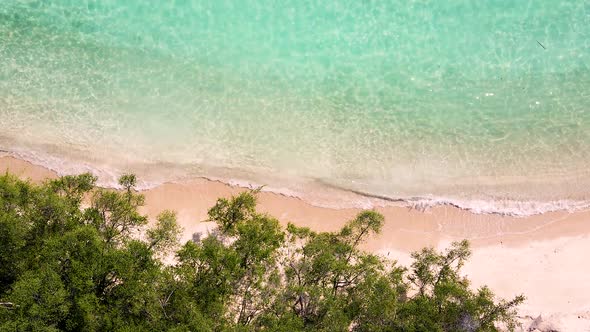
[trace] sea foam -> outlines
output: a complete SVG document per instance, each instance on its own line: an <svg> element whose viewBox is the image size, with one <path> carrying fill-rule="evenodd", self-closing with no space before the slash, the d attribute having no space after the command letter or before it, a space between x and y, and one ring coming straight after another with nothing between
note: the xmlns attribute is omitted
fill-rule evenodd
<svg viewBox="0 0 590 332"><path fill-rule="evenodd" d="M491 198L487 200L430 196L418 197L389 197L329 186L324 186L315 182L313 186L297 184L297 189L265 183L264 181L255 181L236 178L225 178L214 176L201 175L197 178L224 183L230 186L253 190L258 189L264 192L269 192L297 199L301 199L314 206L339 209L349 208L370 209L378 207L395 206L402 206L425 212L429 209L438 206L451 206L477 214L496 214L517 217L523 217L551 212L562 211L573 212L590 209L590 200L575 200L567 199L547 201L522 200ZM23 150L17 151L0 150L0 157L11 157L23 160L48 169L55 172L60 176L88 172L98 177L97 185L101 187L118 189L122 189L117 180L120 175L133 170L124 171L108 166L98 166L87 163L76 162L44 153L37 153ZM139 191L149 190L168 182L175 182L180 183L191 180L190 176L185 175L174 178L156 177L152 174L146 178L139 177L137 187Z"/></svg>

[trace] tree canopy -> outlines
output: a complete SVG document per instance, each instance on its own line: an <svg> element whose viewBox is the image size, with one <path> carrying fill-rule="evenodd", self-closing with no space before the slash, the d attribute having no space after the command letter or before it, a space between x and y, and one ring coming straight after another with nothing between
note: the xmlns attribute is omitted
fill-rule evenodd
<svg viewBox="0 0 590 332"><path fill-rule="evenodd" d="M489 288L472 289L460 270L470 255L469 243L465 241L454 243L443 253L428 247L413 254L413 263L407 267L358 249L365 239L380 232L384 222L383 216L374 211L362 211L338 232L317 232L290 224L283 229L276 218L256 211L256 192L244 192L234 197L219 199L207 214L218 226L216 231L183 244L177 243L181 232L174 211L163 211L149 228L148 218L137 211L144 203L144 197L133 189L137 179L131 174L121 176L122 191L95 188L96 178L89 174L62 177L37 186L7 174L0 177L0 331L360 331L497 331L500 326L509 330L515 327L515 308L525 299L521 295L509 300L498 300ZM160 258L171 253L176 257L172 264L164 264Z"/></svg>

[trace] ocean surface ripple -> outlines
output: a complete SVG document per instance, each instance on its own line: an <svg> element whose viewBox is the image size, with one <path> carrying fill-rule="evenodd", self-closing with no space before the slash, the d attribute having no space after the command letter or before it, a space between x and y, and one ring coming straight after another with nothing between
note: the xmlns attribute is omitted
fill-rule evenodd
<svg viewBox="0 0 590 332"><path fill-rule="evenodd" d="M92 171L100 174L104 185L113 185L115 176L128 169L138 173L146 188L162 182L204 177L245 185L264 184L270 189L300 197L316 204L340 207L373 205L375 200L413 204L452 204L475 211L523 215L561 209L587 208L590 197L590 5L588 1L493 1L471 2L439 1L353 1L195 0L154 2L135 0L5 0L0 3L0 150L62 172Z"/></svg>

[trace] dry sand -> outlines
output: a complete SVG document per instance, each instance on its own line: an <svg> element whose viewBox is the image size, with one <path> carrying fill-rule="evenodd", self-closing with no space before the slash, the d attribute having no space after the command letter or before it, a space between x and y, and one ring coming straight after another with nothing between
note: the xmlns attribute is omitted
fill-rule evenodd
<svg viewBox="0 0 590 332"><path fill-rule="evenodd" d="M590 211L581 211L573 213L556 212L522 218L485 214L475 214L450 206L440 206L423 211L413 210L402 207L391 207L377 208L384 215L386 220L382 233L365 244L365 249L408 264L410 252L425 246L444 248L454 240L469 239L473 247L473 256L464 270L476 287L487 283L499 296L507 298L523 292L527 297L526 303L521 306L520 314L529 327L532 318L542 315L545 324L561 331L590 331ZM245 189L205 179L198 179L185 183L170 183L145 191L146 205L143 211L152 219L165 208L177 211L180 223L184 228L183 240L189 240L194 232L205 232L213 226L205 221L207 209L213 205L218 197L228 197ZM299 226L307 226L318 231L330 231L338 229L359 211L355 209L332 209L313 206L299 199L262 191L259 195L259 209L277 217L283 223L291 222ZM57 176L53 171L10 157L2 157L0 161L0 171L5 170L36 182Z"/></svg>

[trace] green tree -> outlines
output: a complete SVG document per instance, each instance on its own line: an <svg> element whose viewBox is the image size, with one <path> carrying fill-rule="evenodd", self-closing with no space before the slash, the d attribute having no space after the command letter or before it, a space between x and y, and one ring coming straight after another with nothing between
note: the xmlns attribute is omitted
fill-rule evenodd
<svg viewBox="0 0 590 332"><path fill-rule="evenodd" d="M471 252L467 241L455 243L443 253L427 248L413 254L414 261L409 268L362 251L359 246L369 237L380 232L384 222L383 216L374 211L363 211L337 232L317 232L290 224L284 230L275 218L256 211L256 191L242 193L234 197L221 199L208 211L209 219L217 224L217 230L200 241L190 241L177 248L180 231L174 211L162 211L152 228L147 228L147 218L137 211L144 202L143 196L134 190L137 181L134 175L126 174L120 178L121 191L94 188L96 178L89 174L64 177L35 185L6 174L0 177L0 330L15 331L251 331L496 331L499 323L513 329L516 307L525 299L521 295L510 300L497 300L489 288L470 289L469 281L461 275L461 269ZM166 265L160 260L174 249L175 263ZM82 207L84 201L90 201L90 207Z"/></svg>
<svg viewBox="0 0 590 332"><path fill-rule="evenodd" d="M252 325L278 286L278 272L277 257L284 240L284 233L276 219L255 211L256 198L253 194L245 192L230 199L221 199L209 211L210 220L216 222L220 230L217 236L209 236L200 243L186 243L178 255L179 260L178 271L180 278L188 284L193 280L192 293L198 300L201 310L214 316L218 322L222 322L227 326L234 324L241 326Z"/></svg>
<svg viewBox="0 0 590 332"><path fill-rule="evenodd" d="M277 299L282 303L289 303L283 309L283 313L289 316L293 314L300 318L304 327L322 330L347 330L355 318L352 309L354 292L357 287L374 274L383 272L384 266L378 257L360 251L358 247L366 237L379 231L383 222L383 216L373 211L364 211L351 221L338 233L316 233L304 228L299 228L292 225L287 226L288 238L291 246L290 251L285 263L285 275L286 283L284 293Z"/></svg>
<svg viewBox="0 0 590 332"><path fill-rule="evenodd" d="M147 236L150 250L152 249L158 252L162 252L175 247L178 243L182 230L180 226L178 225L175 212L167 210L160 213L157 217L157 222L154 228L147 230Z"/></svg>
<svg viewBox="0 0 590 332"><path fill-rule="evenodd" d="M13 286L13 290L8 298L13 305L8 315L11 319L0 326L4 330L58 331L57 325L65 318L69 309L69 304L67 300L67 292L59 275L52 270L45 268L27 271L20 276Z"/></svg>
<svg viewBox="0 0 590 332"><path fill-rule="evenodd" d="M134 234L147 219L136 210L143 202L143 197L134 193L129 185L123 193L93 188L95 178L87 173L79 176L68 176L36 186L7 175L0 178L0 235L9 245L0 247L1 260L9 263L0 268L2 284L0 316L3 327L28 330L53 329L76 331L87 330L151 329L161 323L162 310L159 301L159 290L152 286L161 283L163 273L160 261L154 258L164 247L173 246L179 231L174 214L167 212L161 215L155 228L149 231L148 242L139 241ZM83 210L81 204L84 197L91 197L93 205Z"/></svg>
<svg viewBox="0 0 590 332"><path fill-rule="evenodd" d="M144 195L133 193L133 187L135 183L135 176L126 175L121 178L119 182L125 186L125 192L121 193L113 190L100 189L96 190L92 196L91 203L91 208L86 210L86 217L97 229L101 233L107 244L114 246L121 245L130 238L130 236L137 233L141 227L147 224L147 217L138 213L138 208L144 205Z"/></svg>
<svg viewBox="0 0 590 332"><path fill-rule="evenodd" d="M399 313L400 320L398 325L402 330L417 331L497 331L496 324L503 323L511 329L515 327L515 307L524 301L524 296L520 295L509 301L495 302L493 293L485 286L474 292L469 287L469 280L460 275L460 270L470 255L469 243L465 240L460 242L454 242L446 252L440 254L431 248L425 248L413 254L414 262L411 266L411 272L408 278L411 284L415 288L416 294L404 303Z"/></svg>

